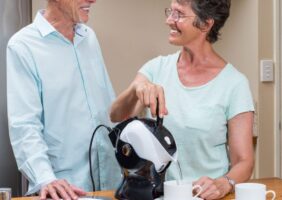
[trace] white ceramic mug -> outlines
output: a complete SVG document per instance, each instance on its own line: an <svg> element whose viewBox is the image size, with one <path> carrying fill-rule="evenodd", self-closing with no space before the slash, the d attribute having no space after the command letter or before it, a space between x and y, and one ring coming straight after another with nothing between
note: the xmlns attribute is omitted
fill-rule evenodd
<svg viewBox="0 0 282 200"><path fill-rule="evenodd" d="M274 200L276 196L276 193L272 190L266 190L266 185L257 183L241 183L235 185L235 199L238 200L266 200L266 196L269 194L272 194L272 200Z"/></svg>
<svg viewBox="0 0 282 200"><path fill-rule="evenodd" d="M202 191L202 187L199 185L195 185L193 186L191 181L184 181L186 180L178 181L174 180L172 181L165 181L164 184L164 200L191 200L195 197L199 196L200 195ZM194 189L199 189L198 193L194 196L193 195L193 190L196 190Z"/></svg>

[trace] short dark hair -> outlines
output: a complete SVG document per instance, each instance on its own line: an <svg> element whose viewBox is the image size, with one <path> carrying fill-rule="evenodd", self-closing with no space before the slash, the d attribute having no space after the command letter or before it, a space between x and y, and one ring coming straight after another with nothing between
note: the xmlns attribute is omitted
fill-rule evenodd
<svg viewBox="0 0 282 200"><path fill-rule="evenodd" d="M219 31L224 25L230 13L231 0L177 0L177 2L181 4L188 3L190 4L193 11L196 15L195 21L194 21L193 25L198 28L201 29L207 24L207 20L209 19L213 19L214 23L206 38L210 43L213 43L217 41L220 35Z"/></svg>

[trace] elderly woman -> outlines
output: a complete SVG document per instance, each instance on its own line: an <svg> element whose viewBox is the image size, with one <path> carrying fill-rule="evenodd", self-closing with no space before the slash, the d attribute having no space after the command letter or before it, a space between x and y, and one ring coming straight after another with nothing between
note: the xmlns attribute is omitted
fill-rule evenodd
<svg viewBox="0 0 282 200"><path fill-rule="evenodd" d="M170 27L169 42L174 45L181 46L181 51L167 56L160 56L150 61L143 66L132 83L117 99L112 105L111 114L111 120L117 122L139 114L145 107L149 108L153 118L157 115L164 116L164 125L171 131L175 138L178 150L178 156L184 179L190 179L203 187L201 198L208 199L218 199L233 191L234 184L248 180L251 175L254 161L253 157L252 136L253 114L254 108L247 78L233 66L216 53L211 45L218 40L219 32L229 15L230 5L230 0L172 0L171 7L165 10L166 18L166 24ZM167 174L167 179L179 179L179 173L176 165L172 164ZM156 113L157 98L159 105L159 113Z"/></svg>

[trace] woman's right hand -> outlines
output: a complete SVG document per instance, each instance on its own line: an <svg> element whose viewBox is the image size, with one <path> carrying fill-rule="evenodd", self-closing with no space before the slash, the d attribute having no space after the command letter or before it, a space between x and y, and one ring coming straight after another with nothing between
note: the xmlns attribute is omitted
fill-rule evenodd
<svg viewBox="0 0 282 200"><path fill-rule="evenodd" d="M132 117L139 115L145 107L149 107L153 117L156 117L157 113L156 114L157 102L159 106L159 111L158 115L162 118L163 116L168 114L168 112L165 103L164 89L160 86L152 83L142 74L138 73L134 80L126 90L121 93L113 103L111 107L110 116L112 122L119 122Z"/></svg>
<svg viewBox="0 0 282 200"><path fill-rule="evenodd" d="M138 80L140 81L134 81L133 84L134 89L136 93L136 95L142 105L149 108L153 118L157 116L156 109L157 111L157 102L159 107L159 111L158 115L162 118L163 116L168 114L167 107L166 109L164 90L162 86L158 85L152 83L147 80L146 81L142 81Z"/></svg>

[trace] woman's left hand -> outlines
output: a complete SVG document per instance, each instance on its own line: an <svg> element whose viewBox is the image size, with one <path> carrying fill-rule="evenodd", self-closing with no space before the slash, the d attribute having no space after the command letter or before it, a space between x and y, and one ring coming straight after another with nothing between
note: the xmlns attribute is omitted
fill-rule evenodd
<svg viewBox="0 0 282 200"><path fill-rule="evenodd" d="M193 183L193 185L199 185L202 187L202 191L200 195L198 196L201 198L207 200L219 199L223 197L227 194L232 190L232 186L229 183L226 178L222 177L217 179L213 179L209 177L201 177L201 178Z"/></svg>

